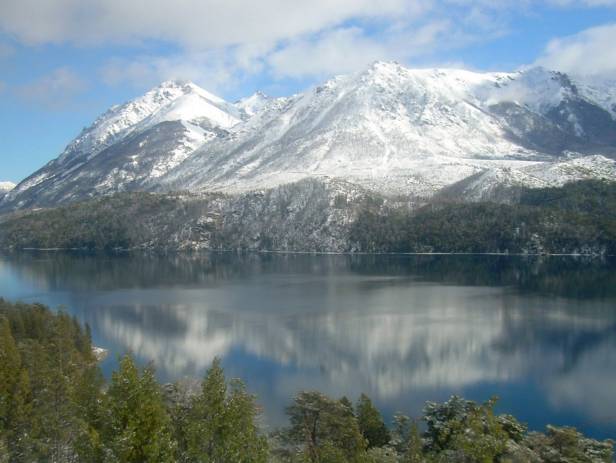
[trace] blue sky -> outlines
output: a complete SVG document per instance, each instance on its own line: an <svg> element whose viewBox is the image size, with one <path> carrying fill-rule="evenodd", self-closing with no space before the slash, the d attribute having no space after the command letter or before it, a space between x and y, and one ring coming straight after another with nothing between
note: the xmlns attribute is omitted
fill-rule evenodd
<svg viewBox="0 0 616 463"><path fill-rule="evenodd" d="M67 143L110 106L134 98L158 83L169 78L189 79L232 101L259 89L276 96L298 92L335 74L353 72L378 59L398 61L410 67L443 66L487 70L514 70L527 65L540 64L585 78L616 80L616 0L379 0L263 0L259 2L239 0L174 0L90 0L20 0L0 3L0 180L20 181L60 153Z"/></svg>

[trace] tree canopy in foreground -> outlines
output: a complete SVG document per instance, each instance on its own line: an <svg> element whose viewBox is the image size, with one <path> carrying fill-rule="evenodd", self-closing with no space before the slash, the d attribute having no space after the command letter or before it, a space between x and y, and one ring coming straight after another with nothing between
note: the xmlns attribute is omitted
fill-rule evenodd
<svg viewBox="0 0 616 463"><path fill-rule="evenodd" d="M12 304L0 299L0 463L43 462L141 463L146 462L258 463L273 462L284 463L505 462L613 462L613 443L586 438L574 429L548 426L545 433L531 432L511 415L497 415L494 410L496 398L480 404L455 396L443 403L427 403L420 418L416 420L397 414L389 427L369 398L362 394L355 405L348 398L334 399L315 391L301 391L287 408L289 425L266 436L260 425L260 410L254 397L240 380L226 380L220 361L215 360L198 387L190 387L185 383L162 385L157 382L153 366L139 368L129 354L120 358L118 367L107 384L98 366L88 326L82 327L76 319L62 312L56 313L39 304Z"/></svg>

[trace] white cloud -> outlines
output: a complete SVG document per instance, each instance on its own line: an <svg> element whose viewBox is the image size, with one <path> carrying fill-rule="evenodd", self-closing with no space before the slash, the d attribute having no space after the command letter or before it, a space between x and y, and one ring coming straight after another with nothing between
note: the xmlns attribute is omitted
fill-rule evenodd
<svg viewBox="0 0 616 463"><path fill-rule="evenodd" d="M434 62L438 51L462 47L477 41L485 41L506 34L513 15L526 14L542 2L559 7L616 5L616 0L427 0L174 0L52 0L21 0L0 2L0 33L8 34L15 40L29 45L55 43L89 46L113 44L132 44L144 51L135 58L110 60L101 71L102 79L109 84L131 83L142 88L170 78L191 79L214 91L228 89L248 75L269 74L278 79L316 77L354 71L377 59L419 63ZM177 52L158 55L152 53L160 42L176 47Z"/></svg>
<svg viewBox="0 0 616 463"><path fill-rule="evenodd" d="M366 37L361 29L355 27L331 30L314 40L304 39L295 41L273 53L268 59L275 75L279 77L302 77L308 75L328 75L352 71L374 60L389 58L389 52L386 47L375 40Z"/></svg>
<svg viewBox="0 0 616 463"><path fill-rule="evenodd" d="M453 35L454 29L451 23L443 20L431 22L413 29L393 28L375 37L366 34L364 30L358 27L339 28L328 31L315 37L306 37L292 42L267 56L267 62L276 77L298 77L315 76L319 77L351 72L364 67L375 60L394 60L405 61L413 57L428 54L446 42L441 39L444 34Z"/></svg>
<svg viewBox="0 0 616 463"><path fill-rule="evenodd" d="M421 11L426 0L316 0L307 1L291 0L263 0L257 1L235 0L174 0L93 0L86 2L79 0L57 0L53 1L21 0L17 2L0 2L0 29L29 44L69 42L80 45L86 43L121 42L154 39L167 40L187 47L200 49L252 43L269 43L303 34L317 31L351 19L396 17L415 14Z"/></svg>
<svg viewBox="0 0 616 463"><path fill-rule="evenodd" d="M138 88L150 87L156 85L162 81L172 79L191 80L213 92L223 92L235 86L239 81L243 74L259 72L261 65L256 56L255 51L242 47L233 47L232 49L203 52L184 52L168 56L159 56L143 55L130 60L124 59L112 59L100 71L101 78L108 85L128 84Z"/></svg>
<svg viewBox="0 0 616 463"><path fill-rule="evenodd" d="M473 14L501 11L516 11L530 9L543 3L558 6L580 6L591 7L616 5L616 0L371 0L174 0L49 0L0 1L0 30L27 44L61 43L88 44L137 42L151 39L169 41L191 49L206 49L224 47L231 45L267 44L325 30L351 20L402 20L436 12L445 17L451 8L462 8Z"/></svg>
<svg viewBox="0 0 616 463"><path fill-rule="evenodd" d="M64 109L72 103L74 97L83 92L87 86L83 80L69 68L65 67L61 67L56 69L50 73L32 82L16 87L15 91L17 96L31 103L44 106L50 109Z"/></svg>
<svg viewBox="0 0 616 463"><path fill-rule="evenodd" d="M572 36L552 40L547 46L542 56L538 59L537 63L546 67L577 75L592 77L611 78L616 78L616 23L588 29Z"/></svg>
<svg viewBox="0 0 616 463"><path fill-rule="evenodd" d="M293 46L285 55L290 61L292 52L309 37L331 34L330 41L337 37L339 41L349 34L349 23L361 24L361 28L373 27L378 31L399 21L411 23L431 9L434 0L316 0L307 1L299 0L175 0L93 0L85 3L80 0L55 0L51 2L36 0L21 0L17 2L0 2L0 30L25 44L67 43L78 46L93 46L113 43L143 46L144 53L131 61L120 59L111 61L100 71L106 83L132 82L140 86L169 78L181 78L194 80L212 89L228 87L244 74L255 74L266 70L271 52ZM369 55L375 58L393 55L373 39L360 39L366 34L363 29L347 39L347 44L363 47L354 53ZM147 53L152 44L161 41L178 47L176 54L158 56ZM348 59L344 70L351 69L358 60ZM286 67L281 64L274 72L279 73ZM320 63L317 67L328 69L327 63ZM313 43L306 42L306 46L315 47ZM277 60L284 61L282 54Z"/></svg>

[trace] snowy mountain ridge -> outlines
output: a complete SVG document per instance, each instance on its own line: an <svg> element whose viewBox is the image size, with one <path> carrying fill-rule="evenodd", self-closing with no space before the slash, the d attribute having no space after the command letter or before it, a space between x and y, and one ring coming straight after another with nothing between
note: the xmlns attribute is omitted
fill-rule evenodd
<svg viewBox="0 0 616 463"><path fill-rule="evenodd" d="M10 191L15 188L15 184L11 182L0 182L0 202L4 196Z"/></svg>
<svg viewBox="0 0 616 463"><path fill-rule="evenodd" d="M181 120L194 123L201 119L210 119L213 124L225 127L229 127L239 122L239 115L233 107L217 96L213 95L190 82L166 81L143 96L122 105L113 107L98 118L91 127L84 130L74 141L70 143L65 151L59 158L60 163L74 152L90 152L90 157L96 154L104 147L109 145L136 130L142 130L163 121Z"/></svg>
<svg viewBox="0 0 616 463"><path fill-rule="evenodd" d="M341 180L381 193L425 198L468 179L464 192L472 199L485 198L496 185L546 186L583 178L616 178L616 87L574 81L567 75L537 67L513 73L484 73L453 69L408 69L396 63L377 62L361 72L332 78L320 86L290 97L271 98L260 92L231 104L189 82L167 81L131 102L111 108L80 134L58 158L28 178L0 200L0 209L49 206L119 191L215 191L234 193L271 188L308 178Z"/></svg>

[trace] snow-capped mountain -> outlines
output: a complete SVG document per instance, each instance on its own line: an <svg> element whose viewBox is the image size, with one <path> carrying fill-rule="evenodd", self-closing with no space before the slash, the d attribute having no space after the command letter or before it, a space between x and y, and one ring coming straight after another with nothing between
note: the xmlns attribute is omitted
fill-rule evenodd
<svg viewBox="0 0 616 463"><path fill-rule="evenodd" d="M247 119L262 111L268 105L271 100L267 95L259 91L248 97L241 99L235 103L235 106L241 111L244 116L244 119Z"/></svg>
<svg viewBox="0 0 616 463"><path fill-rule="evenodd" d="M8 193L0 205L5 208L46 206L112 192L130 190L171 191L178 190L236 192L270 188L308 178L341 180L382 193L429 197L439 191L466 182L461 190L471 198L482 198L498 185L545 186L588 177L616 178L616 90L609 86L575 82L566 75L538 67L514 73L482 73L451 69L408 69L396 63L377 62L362 72L334 78L317 87L287 98L270 98L259 92L232 105L190 83L166 82L136 100L108 111L66 148L63 154Z"/></svg>
<svg viewBox="0 0 616 463"><path fill-rule="evenodd" d="M211 139L224 135L232 127L241 121L242 114L239 108L189 82L167 81L140 97L123 105L113 107L102 115L67 146L62 154L19 184L5 199L4 203L10 202L16 207L45 206L92 196L120 191L141 189L144 182L160 177L181 163L198 148Z"/></svg>
<svg viewBox="0 0 616 463"><path fill-rule="evenodd" d="M0 182L0 200L10 191L15 188L15 184L11 182Z"/></svg>

